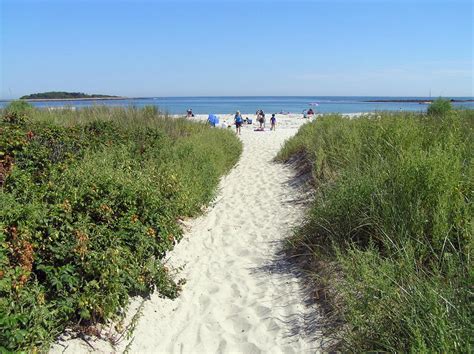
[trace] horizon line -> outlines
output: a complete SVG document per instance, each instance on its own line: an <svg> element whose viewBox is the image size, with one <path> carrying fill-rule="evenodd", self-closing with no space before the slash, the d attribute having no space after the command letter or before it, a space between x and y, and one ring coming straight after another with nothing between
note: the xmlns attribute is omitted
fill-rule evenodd
<svg viewBox="0 0 474 354"><path fill-rule="evenodd" d="M425 98L429 97L434 98L474 98L474 96L457 96L451 95L447 96L443 95L435 96L395 95L184 95L182 96L115 96L99 98L83 98L80 100L95 100L99 99L102 100L139 99L162 98L230 98L241 97L245 98L272 97L388 97L421 98ZM0 98L0 102L9 101L20 100L20 98ZM64 99L34 99L37 100L77 100L70 98L66 98ZM31 99L29 99L22 99L27 101Z"/></svg>

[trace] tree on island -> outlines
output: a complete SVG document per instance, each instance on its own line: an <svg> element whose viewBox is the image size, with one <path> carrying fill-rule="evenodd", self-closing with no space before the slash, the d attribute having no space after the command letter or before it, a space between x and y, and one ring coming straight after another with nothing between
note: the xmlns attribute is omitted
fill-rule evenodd
<svg viewBox="0 0 474 354"><path fill-rule="evenodd" d="M89 98L108 98L119 97L115 96L96 94L91 95L79 92L67 92L53 91L51 92L36 93L20 97L20 99L66 99Z"/></svg>

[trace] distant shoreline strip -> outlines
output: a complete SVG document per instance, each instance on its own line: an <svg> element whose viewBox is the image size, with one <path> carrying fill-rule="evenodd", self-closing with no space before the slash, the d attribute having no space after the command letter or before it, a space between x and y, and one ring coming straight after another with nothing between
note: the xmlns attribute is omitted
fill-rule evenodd
<svg viewBox="0 0 474 354"><path fill-rule="evenodd" d="M365 100L360 102L371 103L431 103L435 100L433 99L429 100L417 99L399 100L393 99L395 100ZM474 102L474 99L449 99L450 102Z"/></svg>
<svg viewBox="0 0 474 354"><path fill-rule="evenodd" d="M61 98L49 99L45 98L37 99L21 99L19 100L26 101L36 102L45 101L82 101L109 100L123 100L132 99L134 98L124 97L103 97L87 98L83 97L85 98Z"/></svg>

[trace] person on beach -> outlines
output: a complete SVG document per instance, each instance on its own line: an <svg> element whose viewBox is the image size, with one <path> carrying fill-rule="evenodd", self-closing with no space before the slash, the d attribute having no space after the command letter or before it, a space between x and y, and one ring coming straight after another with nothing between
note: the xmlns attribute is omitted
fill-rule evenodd
<svg viewBox="0 0 474 354"><path fill-rule="evenodd" d="M243 121L243 119L240 113L240 111L237 111L235 115L234 120L236 128L236 134L241 135L241 128Z"/></svg>
<svg viewBox="0 0 474 354"><path fill-rule="evenodd" d="M187 116L188 118L193 117L194 117L194 115L191 108L190 107L187 111Z"/></svg>
<svg viewBox="0 0 474 354"><path fill-rule="evenodd" d="M271 124L271 126L270 130L271 130L275 131L276 127L276 119L275 114L272 114L272 116L270 120Z"/></svg>
<svg viewBox="0 0 474 354"><path fill-rule="evenodd" d="M263 110L259 110L258 112L257 110L257 120L259 123L259 129L263 130L264 128L265 120L265 116L263 112Z"/></svg>

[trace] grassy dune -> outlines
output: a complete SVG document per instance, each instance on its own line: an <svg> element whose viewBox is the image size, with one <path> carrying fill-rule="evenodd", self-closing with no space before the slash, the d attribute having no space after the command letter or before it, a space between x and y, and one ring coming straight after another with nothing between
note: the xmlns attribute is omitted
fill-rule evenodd
<svg viewBox="0 0 474 354"><path fill-rule="evenodd" d="M0 350L30 350L45 348L51 340L67 326L85 328L91 324L118 318L130 295L145 294L156 289L164 296L175 297L179 291L179 284L175 283L161 259L181 237L180 218L196 215L214 198L219 178L235 164L241 153L241 143L231 132L210 128L204 124L167 118L153 107L121 109L98 107L78 110L44 111L20 104L1 113L0 129Z"/></svg>
<svg viewBox="0 0 474 354"><path fill-rule="evenodd" d="M323 117L302 127L297 135L286 143L278 156L279 161L299 160L301 168L312 173L315 197L304 224L289 241L291 248L303 253L312 260L310 270L317 286L324 289L330 316L336 326L334 334L339 341L340 349L354 351L380 350L385 351L411 351L472 352L473 317L472 302L473 266L472 257L473 245L473 144L474 110L428 115L405 113L381 113L350 120L336 115Z"/></svg>

